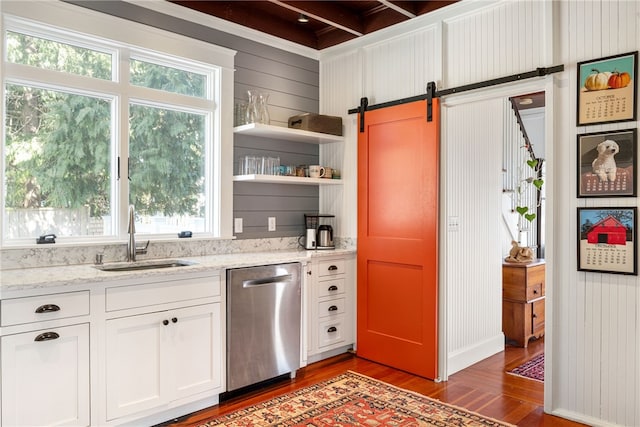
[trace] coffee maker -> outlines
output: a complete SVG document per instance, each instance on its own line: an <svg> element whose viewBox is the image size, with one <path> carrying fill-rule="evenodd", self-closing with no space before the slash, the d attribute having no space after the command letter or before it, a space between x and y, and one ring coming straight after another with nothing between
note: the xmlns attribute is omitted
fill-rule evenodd
<svg viewBox="0 0 640 427"><path fill-rule="evenodd" d="M334 215L320 214L304 214L305 220L305 235L300 236L299 243L303 247L308 250L316 250L335 249L333 227L329 224L335 216ZM304 245L300 241L304 237Z"/></svg>

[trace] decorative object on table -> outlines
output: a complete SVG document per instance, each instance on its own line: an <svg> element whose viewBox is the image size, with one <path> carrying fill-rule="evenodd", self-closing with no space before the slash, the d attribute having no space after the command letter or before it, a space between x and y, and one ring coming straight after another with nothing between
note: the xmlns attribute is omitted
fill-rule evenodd
<svg viewBox="0 0 640 427"><path fill-rule="evenodd" d="M505 259L506 262L523 263L530 262L534 260L535 256L532 249L528 247L523 247L519 245L517 241L511 241L512 247L509 254Z"/></svg>
<svg viewBox="0 0 640 427"><path fill-rule="evenodd" d="M507 371L507 373L543 382L544 380L544 353L541 353L524 363L511 370Z"/></svg>
<svg viewBox="0 0 640 427"><path fill-rule="evenodd" d="M342 124L342 118L337 116L332 116L309 113L304 113L299 115L293 116L288 119L288 127L294 129L298 129L341 136L343 135Z"/></svg>
<svg viewBox="0 0 640 427"><path fill-rule="evenodd" d="M348 372L334 378L285 395L279 396L266 401L211 420L203 425L207 427L222 426L228 427L241 426L255 426L334 425L353 426L388 425L405 426L430 425L459 427L472 426L484 426L503 427L512 425L454 406L446 404L411 391L401 389L377 380L352 372Z"/></svg>
<svg viewBox="0 0 640 427"><path fill-rule="evenodd" d="M606 57L594 60L585 61L577 63L577 126L627 121L636 121L637 84L636 77L638 58L638 51L624 54Z"/></svg>
<svg viewBox="0 0 640 427"><path fill-rule="evenodd" d="M636 137L637 133L636 129L630 129L577 135L578 159L578 197L633 197L637 196L636 184L637 162Z"/></svg>
<svg viewBox="0 0 640 427"><path fill-rule="evenodd" d="M578 208L578 270L623 274L637 275L637 248L636 241L637 207L598 207L596 208Z"/></svg>

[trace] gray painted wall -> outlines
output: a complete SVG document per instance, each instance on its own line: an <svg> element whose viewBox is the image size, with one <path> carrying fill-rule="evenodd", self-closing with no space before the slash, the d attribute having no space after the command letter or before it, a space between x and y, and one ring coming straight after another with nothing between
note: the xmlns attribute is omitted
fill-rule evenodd
<svg viewBox="0 0 640 427"><path fill-rule="evenodd" d="M170 16L122 1L99 1L67 1L70 3L200 40L238 51L235 58L234 95L236 102L247 101L247 90L255 89L269 94L269 109L271 124L286 127L289 117L304 112L318 113L319 97L319 65L318 61L201 25ZM318 212L319 191L317 186L244 183L236 182L234 186L234 218L243 218L243 233L236 234L239 239L303 235L304 230L304 213ZM247 154L280 157L282 164L318 164L319 146L312 144L301 144L236 135L235 140L234 159ZM276 216L277 228L276 232L267 232L267 225L269 216Z"/></svg>

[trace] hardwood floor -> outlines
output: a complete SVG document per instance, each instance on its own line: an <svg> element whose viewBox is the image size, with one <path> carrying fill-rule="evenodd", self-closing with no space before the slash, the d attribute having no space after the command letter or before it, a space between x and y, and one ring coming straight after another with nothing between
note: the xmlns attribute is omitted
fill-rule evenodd
<svg viewBox="0 0 640 427"><path fill-rule="evenodd" d="M504 373L544 351L544 339L530 342L527 349L508 346L504 351L474 365L449 377L448 381L439 383L363 359L351 354L346 354L312 364L299 370L294 380L285 379L255 391L227 400L216 406L195 413L162 426L198 426L212 418L330 378L349 370L354 371L399 387L409 390L497 419L523 427L551 426L555 427L584 426L582 424L545 414L543 410L543 383Z"/></svg>

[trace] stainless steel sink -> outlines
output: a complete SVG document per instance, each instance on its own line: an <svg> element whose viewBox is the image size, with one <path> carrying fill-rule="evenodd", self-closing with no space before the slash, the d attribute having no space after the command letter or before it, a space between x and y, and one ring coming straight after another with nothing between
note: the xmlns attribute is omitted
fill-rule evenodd
<svg viewBox="0 0 640 427"><path fill-rule="evenodd" d="M148 270L181 267L197 264L196 262L183 260L158 260L156 261L146 261L138 262L118 263L98 265L94 266L96 268L103 271L114 272L131 271Z"/></svg>

